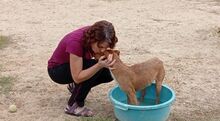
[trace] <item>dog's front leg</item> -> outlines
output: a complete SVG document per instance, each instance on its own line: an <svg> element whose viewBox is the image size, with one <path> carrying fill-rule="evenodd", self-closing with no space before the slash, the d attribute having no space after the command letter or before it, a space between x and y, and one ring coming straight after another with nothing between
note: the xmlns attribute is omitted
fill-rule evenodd
<svg viewBox="0 0 220 121"><path fill-rule="evenodd" d="M129 91L127 95L128 99L128 103L134 105L138 105L138 101L136 97L136 92L134 91Z"/></svg>
<svg viewBox="0 0 220 121"><path fill-rule="evenodd" d="M141 93L140 102L143 102L144 100L144 98L146 94L146 86L145 88L141 90Z"/></svg>
<svg viewBox="0 0 220 121"><path fill-rule="evenodd" d="M138 105L138 102L135 94L129 94L128 97L128 103L134 105Z"/></svg>

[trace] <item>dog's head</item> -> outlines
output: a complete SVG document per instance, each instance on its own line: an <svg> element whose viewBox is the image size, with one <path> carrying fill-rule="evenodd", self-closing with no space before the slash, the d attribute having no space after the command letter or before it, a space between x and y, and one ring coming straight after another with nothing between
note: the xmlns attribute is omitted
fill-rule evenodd
<svg viewBox="0 0 220 121"><path fill-rule="evenodd" d="M118 50L116 50L108 48L109 49L106 49L103 53L99 54L97 54L95 55L95 59L98 60L101 56L105 56L106 59L110 53L111 54L113 55L113 58L115 58L119 57L120 51Z"/></svg>
<svg viewBox="0 0 220 121"><path fill-rule="evenodd" d="M120 52L119 50L110 49L106 49L103 53L103 55L107 58L109 54L112 54L114 59L115 59L119 58Z"/></svg>

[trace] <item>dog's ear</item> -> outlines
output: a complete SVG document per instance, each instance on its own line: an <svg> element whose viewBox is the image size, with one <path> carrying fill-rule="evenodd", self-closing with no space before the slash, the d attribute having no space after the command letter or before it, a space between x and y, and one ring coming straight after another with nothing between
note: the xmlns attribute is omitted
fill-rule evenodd
<svg viewBox="0 0 220 121"><path fill-rule="evenodd" d="M120 51L118 50L114 50L115 53L119 56L120 55Z"/></svg>

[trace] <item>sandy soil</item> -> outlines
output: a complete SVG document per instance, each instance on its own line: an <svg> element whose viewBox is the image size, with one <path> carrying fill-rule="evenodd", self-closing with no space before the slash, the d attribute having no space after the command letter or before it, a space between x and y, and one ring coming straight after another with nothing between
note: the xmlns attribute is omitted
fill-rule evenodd
<svg viewBox="0 0 220 121"><path fill-rule="evenodd" d="M59 85L52 82L48 76L47 71L47 61L60 39L67 33L81 26L89 25L99 20L105 19L112 22L115 26L119 40L117 47L121 52L121 57L124 62L131 64L143 61L155 56L165 61L166 75L165 83L174 89L176 93L176 100L172 107L169 121L220 121L220 0L79 0L0 0L0 34L10 36L12 43L7 47L0 50L0 55L1 75L15 77L13 89L8 95L0 94L0 120L5 121L73 121L82 119L64 114L63 110L67 102L69 95L65 85ZM108 117L114 120L113 110L107 96L108 92L116 83L112 82L98 86L92 90L87 99L87 105L92 108L97 112L97 117ZM8 106L14 103L18 106L18 111L15 113L8 113Z"/></svg>

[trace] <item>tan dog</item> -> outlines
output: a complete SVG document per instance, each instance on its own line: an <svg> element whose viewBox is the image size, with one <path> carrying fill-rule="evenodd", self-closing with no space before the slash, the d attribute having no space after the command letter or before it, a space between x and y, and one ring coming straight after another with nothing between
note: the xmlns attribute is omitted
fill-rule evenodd
<svg viewBox="0 0 220 121"><path fill-rule="evenodd" d="M142 94L141 99L141 101L143 101L146 91L146 87L151 84L154 79L156 83L156 104L158 104L160 99L159 98L163 80L165 75L165 71L164 69L163 62L157 58L153 58L144 62L132 65L133 66L128 66L121 61L119 57L119 53L121 53L117 50L115 50L109 49L104 52L104 54L107 58L109 54L113 54L113 59L117 60L116 61L112 68L114 68L115 69L111 70L115 79L119 84L120 88L127 94L129 104L137 105L139 104L137 99L136 96L136 91L141 90Z"/></svg>

